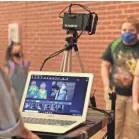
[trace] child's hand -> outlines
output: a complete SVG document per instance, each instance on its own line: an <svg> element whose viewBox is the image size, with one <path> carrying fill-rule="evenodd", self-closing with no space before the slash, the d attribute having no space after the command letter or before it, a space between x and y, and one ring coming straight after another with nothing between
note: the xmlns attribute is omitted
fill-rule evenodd
<svg viewBox="0 0 139 139"><path fill-rule="evenodd" d="M139 103L133 103L133 109L135 112L135 113L139 115Z"/></svg>

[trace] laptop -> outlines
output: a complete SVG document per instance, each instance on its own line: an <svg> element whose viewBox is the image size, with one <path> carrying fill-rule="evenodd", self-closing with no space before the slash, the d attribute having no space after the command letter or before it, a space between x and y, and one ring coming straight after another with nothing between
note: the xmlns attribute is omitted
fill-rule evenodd
<svg viewBox="0 0 139 139"><path fill-rule="evenodd" d="M51 133L62 134L72 129L85 122L86 120L92 85L93 79L93 74L91 73L83 73L53 72L35 71L31 71L28 75L23 95L21 102L20 109L24 122L26 127L32 131L41 132L47 132Z"/></svg>

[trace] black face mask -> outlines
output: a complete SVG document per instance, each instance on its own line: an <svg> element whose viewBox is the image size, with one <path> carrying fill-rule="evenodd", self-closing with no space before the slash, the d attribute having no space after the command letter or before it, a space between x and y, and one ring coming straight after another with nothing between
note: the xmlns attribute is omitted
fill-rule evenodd
<svg viewBox="0 0 139 139"><path fill-rule="evenodd" d="M21 56L21 54L22 53L18 52L11 55L14 56L18 58L22 57Z"/></svg>

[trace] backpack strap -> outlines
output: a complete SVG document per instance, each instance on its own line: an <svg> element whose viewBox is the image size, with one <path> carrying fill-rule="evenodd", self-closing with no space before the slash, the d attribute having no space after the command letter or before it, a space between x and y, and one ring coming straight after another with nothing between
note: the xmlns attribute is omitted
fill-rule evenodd
<svg viewBox="0 0 139 139"><path fill-rule="evenodd" d="M14 73L16 68L16 64L13 62L9 60L8 63L10 71L10 77L11 77L13 73ZM23 62L23 66L26 72L27 72L28 66L29 68L30 62L28 60L24 59Z"/></svg>
<svg viewBox="0 0 139 139"><path fill-rule="evenodd" d="M10 61L8 61L9 68L10 72L10 77L11 77L15 70L16 65L15 64L14 62Z"/></svg>
<svg viewBox="0 0 139 139"><path fill-rule="evenodd" d="M122 39L116 39L118 40L114 40L111 45L111 53L113 53L118 45L120 44L121 40Z"/></svg>
<svg viewBox="0 0 139 139"><path fill-rule="evenodd" d="M26 58L25 60L24 58L23 63L25 70L27 70L30 65L30 60L29 62Z"/></svg>

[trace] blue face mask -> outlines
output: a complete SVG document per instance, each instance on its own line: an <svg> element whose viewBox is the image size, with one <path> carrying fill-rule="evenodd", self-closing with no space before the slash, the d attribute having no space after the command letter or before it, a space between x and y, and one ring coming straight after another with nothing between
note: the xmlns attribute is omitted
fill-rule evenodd
<svg viewBox="0 0 139 139"><path fill-rule="evenodd" d="M125 33L121 35L121 39L127 44L129 45L133 43L137 40L137 34L131 33L132 32L128 32L126 33Z"/></svg>

